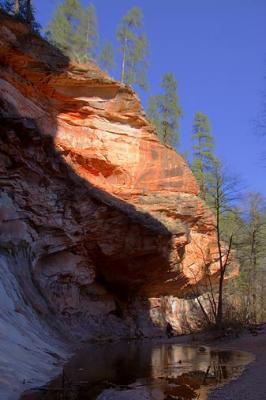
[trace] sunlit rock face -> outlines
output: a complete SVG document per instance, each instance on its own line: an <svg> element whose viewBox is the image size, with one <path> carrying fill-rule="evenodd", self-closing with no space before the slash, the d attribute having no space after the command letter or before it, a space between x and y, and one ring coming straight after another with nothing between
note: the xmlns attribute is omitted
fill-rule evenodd
<svg viewBox="0 0 266 400"><path fill-rule="evenodd" d="M180 314L188 315L189 329L193 329L193 319L190 313L190 301L187 297L193 287L203 282L207 264L213 279L218 271L215 246L216 240L212 215L199 198L195 180L185 161L171 148L161 144L147 120L136 95L132 89L113 80L93 65L75 65L46 42L36 36L30 35L27 26L0 14L0 172L1 190L0 213L0 241L6 269L11 273L3 273L2 283L6 288L12 281L19 282L19 293L13 293L11 310L15 311L19 302L21 314L33 332L41 320L42 324L51 320L47 335L55 325L69 337L88 338L160 333L169 319L180 333L188 330L182 326ZM165 313L160 296L171 296L172 311ZM16 341L19 345L20 317L13 313L10 323L17 324ZM8 296L0 296L0 309L5 311ZM28 307L32 309L35 317L29 322ZM27 248L27 268L20 257L25 254ZM14 296L21 296L22 300L16 300ZM28 350L34 350L34 346L29 345Z"/></svg>

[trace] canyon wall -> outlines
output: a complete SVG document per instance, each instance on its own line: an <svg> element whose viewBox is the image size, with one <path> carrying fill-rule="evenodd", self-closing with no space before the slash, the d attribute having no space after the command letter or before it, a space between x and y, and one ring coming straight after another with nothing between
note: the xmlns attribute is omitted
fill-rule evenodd
<svg viewBox="0 0 266 400"><path fill-rule="evenodd" d="M70 63L67 58L45 41L29 33L28 26L0 13L0 111L1 115L0 138L0 261L1 269L0 324L2 328L0 339L0 355L10 369L1 368L3 387L10 388L11 382L16 392L15 382L26 385L30 376L35 383L38 375L44 378L53 372L54 354L67 355L67 342L78 340L123 337L149 336L164 333L167 322L171 323L177 333L184 333L199 328L201 319L194 294L205 281L206 265L213 280L218 274L215 233L212 214L199 197L197 184L185 161L173 148L161 144L146 118L138 98L131 88L113 80L93 64L81 65ZM12 363L9 356L14 349L16 356ZM36 372L37 359L44 355ZM237 272L235 267L227 272L232 275Z"/></svg>

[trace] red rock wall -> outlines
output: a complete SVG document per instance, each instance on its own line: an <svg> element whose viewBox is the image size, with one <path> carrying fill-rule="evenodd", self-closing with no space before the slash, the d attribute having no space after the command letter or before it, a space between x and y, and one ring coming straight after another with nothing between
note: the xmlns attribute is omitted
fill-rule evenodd
<svg viewBox="0 0 266 400"><path fill-rule="evenodd" d="M32 250L31 266L33 281L48 306L69 328L74 335L113 333L124 335L132 332L133 316L127 315L137 297L143 299L146 308L143 312L152 327L159 323L150 300L169 295L186 299L192 287L204 281L207 263L214 278L218 270L215 233L212 214L198 196L198 188L192 173L183 159L173 148L161 144L147 120L138 98L132 89L113 80L93 65L74 65L50 45L36 36L30 35L26 26L0 14L0 54L1 160L1 189L10 200L18 218L11 220L2 219L0 226L2 241L19 245L23 240ZM176 312L171 314L168 318L179 318Z"/></svg>
<svg viewBox="0 0 266 400"><path fill-rule="evenodd" d="M195 313L195 302L186 298L191 297L191 289L204 282L206 263L214 279L217 274L216 239L212 215L198 196L198 187L186 163L172 148L161 144L147 120L136 95L132 89L113 80L103 73L94 65L74 65L50 45L36 36L30 35L27 27L0 13L0 111L1 115L0 138L0 247L1 279L5 295L0 297L0 323L6 324L6 317L1 317L8 310L9 326L16 340L0 337L1 349L18 347L16 365L25 371L22 357L29 357L27 352L45 351L46 340L54 329L70 337L91 337L128 336L160 334L169 320L180 334L199 327L199 320ZM23 343L25 325L34 336ZM229 275L237 272L234 265Z"/></svg>

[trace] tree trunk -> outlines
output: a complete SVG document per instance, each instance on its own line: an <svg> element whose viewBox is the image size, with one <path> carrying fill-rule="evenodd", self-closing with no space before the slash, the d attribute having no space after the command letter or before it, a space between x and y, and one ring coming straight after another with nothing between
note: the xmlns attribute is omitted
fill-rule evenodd
<svg viewBox="0 0 266 400"><path fill-rule="evenodd" d="M219 330L222 326L223 320L223 286L224 276L223 271L220 275L219 286L218 299L218 303L216 319L216 325Z"/></svg>
<svg viewBox="0 0 266 400"><path fill-rule="evenodd" d="M15 10L14 8L15 15L19 15L20 9L20 1L19 0L15 0Z"/></svg>
<svg viewBox="0 0 266 400"><path fill-rule="evenodd" d="M26 21L31 27L33 20L32 7L31 0L27 0L26 3Z"/></svg>
<svg viewBox="0 0 266 400"><path fill-rule="evenodd" d="M121 82L124 83L125 81L125 70L126 58L127 42L127 36L125 36L125 38L123 50L122 66L121 73Z"/></svg>
<svg viewBox="0 0 266 400"><path fill-rule="evenodd" d="M85 56L89 57L90 59L92 55L90 54L91 52L90 34L90 28L89 13L87 16L87 24L86 41L87 48L86 50L87 52Z"/></svg>
<svg viewBox="0 0 266 400"><path fill-rule="evenodd" d="M256 246L257 242L257 234L256 229L254 229L252 235L252 243L251 252L253 269L252 270L252 307L252 311L254 322L255 323L257 323L257 289L256 285L257 281L257 250Z"/></svg>
<svg viewBox="0 0 266 400"><path fill-rule="evenodd" d="M166 144L167 144L168 140L167 124L164 120L163 122L164 130L163 143Z"/></svg>
<svg viewBox="0 0 266 400"><path fill-rule="evenodd" d="M225 271L228 263L233 241L233 235L230 236L230 239L227 252L225 258L225 260L223 260L224 257L222 253L221 233L220 228L220 203L218 191L217 192L217 196L218 202L217 200L216 219L217 244L219 256L220 274L219 284L218 301L216 320L216 326L219 330L220 329L222 328L223 320L223 287Z"/></svg>
<svg viewBox="0 0 266 400"><path fill-rule="evenodd" d="M219 330L221 328L223 316L223 283L224 271L223 258L221 245L220 230L220 201L221 203L220 196L220 189L219 184L217 181L216 194L216 224L217 244L219 260L220 274L219 283L218 302L216 320L216 326Z"/></svg>

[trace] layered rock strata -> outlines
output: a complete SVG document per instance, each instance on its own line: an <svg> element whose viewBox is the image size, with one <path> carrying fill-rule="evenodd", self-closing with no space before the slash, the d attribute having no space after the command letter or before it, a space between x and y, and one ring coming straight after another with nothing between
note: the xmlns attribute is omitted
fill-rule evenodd
<svg viewBox="0 0 266 400"><path fill-rule="evenodd" d="M149 335L161 332L169 320L180 334L198 326L192 291L205 281L206 265L213 280L218 273L215 233L212 214L198 196L198 187L187 165L174 149L161 144L146 118L138 98L131 88L115 81L102 72L94 65L76 65L39 37L31 34L27 26L0 13L0 107L1 115L0 138L0 253L2 294L0 300L0 325L9 324L14 336L2 335L0 341L20 350L19 360L23 360L26 352L52 352L51 343L58 349L57 341L62 332L69 338L92 338L122 336ZM21 382L22 376L16 378Z"/></svg>

